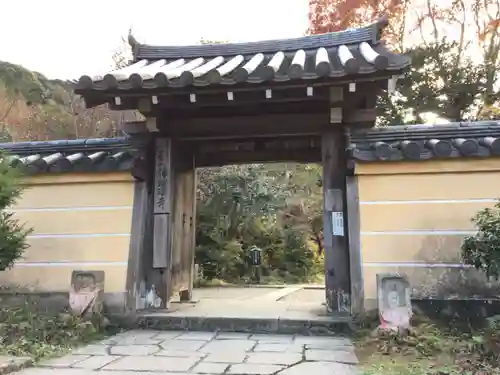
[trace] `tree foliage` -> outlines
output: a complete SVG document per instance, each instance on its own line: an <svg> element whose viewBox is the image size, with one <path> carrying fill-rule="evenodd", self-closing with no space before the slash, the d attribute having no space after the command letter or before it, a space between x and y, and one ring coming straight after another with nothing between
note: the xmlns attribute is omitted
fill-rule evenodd
<svg viewBox="0 0 500 375"><path fill-rule="evenodd" d="M289 212L293 212L291 199L297 196L294 191L299 189L294 179L301 178L308 179L307 175L315 174L318 170L311 166L278 164L269 168L263 165L235 166L201 170L199 176L199 193L196 260L202 267L205 278L232 281L248 280L251 276L252 271L249 261L249 249L255 245L262 250L263 274L273 280L279 279L296 282L310 279L321 271L321 260L310 242L309 230L301 230L287 216ZM299 222L302 224L308 220L300 218Z"/></svg>
<svg viewBox="0 0 500 375"><path fill-rule="evenodd" d="M30 71L20 66L0 61L0 135L4 141L20 141L66 139L110 137L114 137L120 134L119 125L123 118L123 114L111 111L105 105L89 109L85 108L82 98L74 94L70 83L59 80L50 80L38 73Z"/></svg>
<svg viewBox="0 0 500 375"><path fill-rule="evenodd" d="M384 14L389 17L389 26L385 38L393 48L410 55L412 62L411 70L399 82L399 89L397 93L380 97L378 125L386 125L428 122L430 118L453 121L493 119L498 118L500 105L498 87L498 74L500 66L500 0L459 0L450 2L433 0L386 0L382 1L360 0L310 0L310 33L333 31L359 26L376 21Z"/></svg>
<svg viewBox="0 0 500 375"><path fill-rule="evenodd" d="M456 42L449 42L443 40L437 43L418 46L406 52L412 59L412 67L399 82L398 91L390 95L384 93L380 99L378 107L379 111L379 124L386 125L393 125L409 123L424 123L429 120L425 116L432 112L434 117L451 121L474 120L481 120L494 118L498 115L495 109L498 105L498 88L490 93L488 88L487 73L488 68L483 64L474 63L471 59L458 55L458 47Z"/></svg>
<svg viewBox="0 0 500 375"><path fill-rule="evenodd" d="M316 34L339 31L345 29L363 26L379 21L386 16L389 22L384 36L386 40L396 43L401 40L404 33L405 21L406 12L409 4L409 0L309 0L309 27L307 31L310 34Z"/></svg>
<svg viewBox="0 0 500 375"><path fill-rule="evenodd" d="M486 208L480 211L474 216L472 220L475 224L478 232L473 236L469 236L464 239L462 246L462 256L465 263L473 266L477 269L483 271L489 276L494 277L498 279L500 275L500 201L492 209Z"/></svg>
<svg viewBox="0 0 500 375"><path fill-rule="evenodd" d="M111 111L106 104L91 108L85 108L85 104L82 98L74 93L71 83L60 80L50 80L41 74L27 70L21 66L0 61L0 136L2 141L19 141L114 137L122 135L120 125L126 121L137 121L142 119L142 115L136 111ZM112 55L110 69L120 68L128 64L131 58L131 49L126 40L122 38L122 43Z"/></svg>
<svg viewBox="0 0 500 375"><path fill-rule="evenodd" d="M7 210L16 202L22 191L19 179L20 175L18 170L11 167L7 156L1 153L0 158L0 270L4 270L12 267L15 261L22 257L24 251L27 247L26 238L31 231L22 225L13 217L13 213Z"/></svg>

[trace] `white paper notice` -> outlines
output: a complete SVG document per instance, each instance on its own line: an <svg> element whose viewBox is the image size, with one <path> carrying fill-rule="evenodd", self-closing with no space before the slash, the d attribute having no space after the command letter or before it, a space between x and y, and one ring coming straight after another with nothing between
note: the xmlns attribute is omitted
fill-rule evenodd
<svg viewBox="0 0 500 375"><path fill-rule="evenodd" d="M343 212L332 212L332 232L333 236L344 236L344 225Z"/></svg>

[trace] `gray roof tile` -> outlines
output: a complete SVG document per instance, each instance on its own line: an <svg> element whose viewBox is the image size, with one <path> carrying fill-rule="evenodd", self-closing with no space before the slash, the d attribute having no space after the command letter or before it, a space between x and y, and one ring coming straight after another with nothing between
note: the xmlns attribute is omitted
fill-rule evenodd
<svg viewBox="0 0 500 375"><path fill-rule="evenodd" d="M131 170L134 157L135 149L128 138L113 138L108 139L67 140L53 141L26 142L6 143L0 144L0 149L8 153L12 165L19 167L29 174L75 172L91 172L120 171Z"/></svg>
<svg viewBox="0 0 500 375"><path fill-rule="evenodd" d="M361 161L390 161L413 160L426 160L436 158L483 157L500 157L500 121L482 121L480 122L460 122L438 125L416 125L394 126L370 129L370 130L352 134L350 138L350 146L354 159Z"/></svg>

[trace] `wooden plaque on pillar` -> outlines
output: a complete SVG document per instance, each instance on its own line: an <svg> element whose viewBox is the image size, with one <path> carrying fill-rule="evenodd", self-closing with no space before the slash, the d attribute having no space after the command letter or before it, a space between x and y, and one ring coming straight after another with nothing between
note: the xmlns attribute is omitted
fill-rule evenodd
<svg viewBox="0 0 500 375"><path fill-rule="evenodd" d="M154 186L154 230L153 253L153 268L167 268L170 263L171 231L172 178L171 140L167 138L157 138L155 141L155 163Z"/></svg>
<svg viewBox="0 0 500 375"><path fill-rule="evenodd" d="M171 186L170 182L171 176L171 140L167 138L157 138L155 141L155 165L154 188L154 214L166 214L171 213Z"/></svg>

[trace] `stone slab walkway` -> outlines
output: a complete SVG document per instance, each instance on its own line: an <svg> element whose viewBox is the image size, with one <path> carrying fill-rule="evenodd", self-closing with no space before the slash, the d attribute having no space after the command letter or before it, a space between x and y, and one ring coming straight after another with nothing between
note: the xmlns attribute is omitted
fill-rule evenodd
<svg viewBox="0 0 500 375"><path fill-rule="evenodd" d="M288 286L260 288L250 287L246 288L236 287L210 287L193 289L193 298L197 303L177 303L174 299L169 310L163 313L169 316L178 317L208 317L225 318L232 317L269 319L273 318L315 320L330 317L324 304L325 298L325 289L307 289L303 286Z"/></svg>
<svg viewBox="0 0 500 375"><path fill-rule="evenodd" d="M357 360L351 341L347 338L280 335L234 333L136 330L122 333L95 344L81 348L66 356L43 363L34 368L22 370L15 374L24 375L126 375L152 375L157 374L180 375L206 374L215 375L221 374L238 375L302 375L306 374L319 375L346 375L359 374L356 368Z"/></svg>

